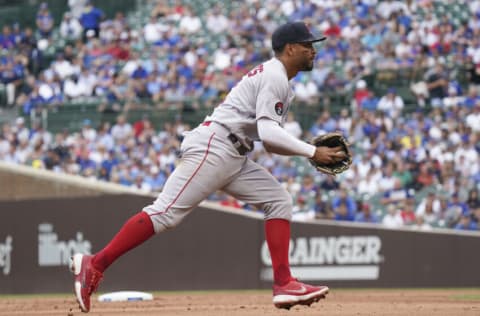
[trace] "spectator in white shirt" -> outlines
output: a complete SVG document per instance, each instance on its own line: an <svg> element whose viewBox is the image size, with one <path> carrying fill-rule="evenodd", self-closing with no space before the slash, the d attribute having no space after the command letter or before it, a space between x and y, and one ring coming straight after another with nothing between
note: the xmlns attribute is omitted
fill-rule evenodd
<svg viewBox="0 0 480 316"><path fill-rule="evenodd" d="M423 221L429 224L435 223L439 218L441 211L441 202L436 196L434 192L430 192L419 204L416 209L416 217L422 217Z"/></svg>
<svg viewBox="0 0 480 316"><path fill-rule="evenodd" d="M89 87L86 86L84 81L80 82L77 75L72 75L65 80L63 86L63 90L65 97L66 97L71 100L71 99L75 99L81 97L86 97L90 95L89 92L90 92Z"/></svg>
<svg viewBox="0 0 480 316"><path fill-rule="evenodd" d="M60 25L60 34L62 38L73 41L78 39L81 37L83 28L82 27L79 21L75 17L74 18L70 12L66 12L63 17L63 19Z"/></svg>
<svg viewBox="0 0 480 316"><path fill-rule="evenodd" d="M97 77L95 74L85 67L83 67L78 77L78 81L83 85L87 96L92 96L94 87L97 83Z"/></svg>
<svg viewBox="0 0 480 316"><path fill-rule="evenodd" d="M340 113L340 117L338 119L338 127L347 137L350 135L350 131L352 126L352 120L350 116L349 117L349 113L348 109L344 108L343 108Z"/></svg>
<svg viewBox="0 0 480 316"><path fill-rule="evenodd" d="M398 43L395 47L395 53L396 57L401 58L409 57L412 56L412 46L409 42L407 36L402 36L400 43Z"/></svg>
<svg viewBox="0 0 480 316"><path fill-rule="evenodd" d="M199 31L202 27L202 23L199 17L194 15L193 14L190 8L185 8L184 16L180 19L179 28L180 33L193 34Z"/></svg>
<svg viewBox="0 0 480 316"><path fill-rule="evenodd" d="M144 27L143 30L143 34L146 42L150 43L154 43L157 42L162 39L163 35L169 28L169 26L161 23L157 20L157 18L152 16L149 21Z"/></svg>
<svg viewBox="0 0 480 316"><path fill-rule="evenodd" d="M427 231L431 231L432 230L432 226L428 223L425 220L422 216L417 216L414 224L410 226L413 230Z"/></svg>
<svg viewBox="0 0 480 316"><path fill-rule="evenodd" d="M222 13L219 7L216 7L208 14L206 22L206 26L209 31L215 34L220 34L224 32L228 29L229 22L226 16L222 14Z"/></svg>
<svg viewBox="0 0 480 316"><path fill-rule="evenodd" d="M478 102L475 106L473 112L467 115L465 119L466 123L467 126L471 128L474 132L480 132L480 102Z"/></svg>
<svg viewBox="0 0 480 316"><path fill-rule="evenodd" d="M126 121L126 117L123 115L119 115L117 118L116 122L117 123L113 125L111 132L113 138L118 142L122 142L129 138L133 134L133 130L131 124Z"/></svg>
<svg viewBox="0 0 480 316"><path fill-rule="evenodd" d="M403 226L404 224L402 217L399 211L396 207L395 205L388 205L387 210L387 214L383 217L382 224L388 228L399 228Z"/></svg>
<svg viewBox="0 0 480 316"><path fill-rule="evenodd" d="M15 125L13 127L12 125L12 130L16 135L18 140L20 141L24 140L28 140L30 136L30 131L25 125L25 119L22 117L17 117L15 121Z"/></svg>
<svg viewBox="0 0 480 316"><path fill-rule="evenodd" d="M219 70L223 70L231 66L232 62L231 54L229 52L228 47L228 43L224 42L222 42L221 47L214 52L213 57L213 62L215 69Z"/></svg>
<svg viewBox="0 0 480 316"><path fill-rule="evenodd" d="M455 166L462 170L462 169L466 172L465 176L472 175L476 174L479 170L479 156L477 151L475 148L475 144L476 140L474 135L472 134L470 142L464 141L457 149L454 153L454 160Z"/></svg>
<svg viewBox="0 0 480 316"><path fill-rule="evenodd" d="M404 107L404 102L401 96L397 95L395 87L388 89L387 94L382 97L379 101L377 106L378 110L382 111L392 118L397 118L400 116L401 112Z"/></svg>
<svg viewBox="0 0 480 316"><path fill-rule="evenodd" d="M56 60L52 63L52 67L54 71L59 77L59 78L63 80L67 77L71 75L75 72L75 69L69 61L65 59L63 54L62 53L58 53L56 57Z"/></svg>
<svg viewBox="0 0 480 316"><path fill-rule="evenodd" d="M309 78L306 75L302 76L300 81L295 83L294 89L296 98L300 101L305 102L308 104L312 104L316 103L317 100L318 102L319 93L317 85Z"/></svg>
<svg viewBox="0 0 480 316"><path fill-rule="evenodd" d="M361 160L356 164L358 168L358 173L361 178L365 178L369 172L372 168L372 163L368 156L366 155L362 155L361 158Z"/></svg>
<svg viewBox="0 0 480 316"><path fill-rule="evenodd" d="M398 12L401 10L405 10L403 11L408 12L408 7L403 1L399 1L385 0L386 1L381 1L376 8L377 13L382 17L386 19L389 19L392 13Z"/></svg>
<svg viewBox="0 0 480 316"><path fill-rule="evenodd" d="M353 39L358 38L361 32L361 29L356 20L352 18L351 20L350 18L349 24L342 29L341 32L341 36L346 39Z"/></svg>
<svg viewBox="0 0 480 316"><path fill-rule="evenodd" d="M374 175L375 171L375 169L370 169L365 179L360 180L357 186L357 190L358 194L362 195L363 194L367 194L370 196L372 196L378 193L379 189L378 185L378 181Z"/></svg>
<svg viewBox="0 0 480 316"><path fill-rule="evenodd" d="M86 4L88 0L68 0L68 5L73 16L78 19L79 18L80 18L85 8Z"/></svg>
<svg viewBox="0 0 480 316"><path fill-rule="evenodd" d="M296 137L296 138L300 138L302 134L302 129L299 123L295 119L294 114L291 112L289 112L287 118L287 119L284 125L284 129L292 135Z"/></svg>
<svg viewBox="0 0 480 316"><path fill-rule="evenodd" d="M90 142L93 143L96 138L97 134L95 129L92 127L92 123L90 119L86 119L83 121L83 125L81 131L82 136Z"/></svg>

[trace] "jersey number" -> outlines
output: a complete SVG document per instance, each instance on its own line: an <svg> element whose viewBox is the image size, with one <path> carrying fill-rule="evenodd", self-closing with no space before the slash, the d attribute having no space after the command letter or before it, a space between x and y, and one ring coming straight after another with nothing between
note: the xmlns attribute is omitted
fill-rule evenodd
<svg viewBox="0 0 480 316"><path fill-rule="evenodd" d="M263 64L260 64L249 72L247 73L248 77L251 77L257 74L258 73L264 72L263 71Z"/></svg>

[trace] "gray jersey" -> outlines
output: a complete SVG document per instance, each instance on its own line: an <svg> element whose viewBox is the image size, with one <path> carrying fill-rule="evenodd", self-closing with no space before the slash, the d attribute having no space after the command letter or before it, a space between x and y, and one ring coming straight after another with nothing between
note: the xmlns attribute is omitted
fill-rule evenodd
<svg viewBox="0 0 480 316"><path fill-rule="evenodd" d="M294 93L288 79L285 67L278 59L274 57L266 62L257 66L245 75L230 92L225 99L223 103L216 107L212 115L206 117L205 121L215 121L225 126L230 129L232 133L243 139L259 140L257 128L257 120L261 118L268 118L277 122L281 125L285 122L290 104L294 97Z"/></svg>
<svg viewBox="0 0 480 316"><path fill-rule="evenodd" d="M186 133L181 147L182 160L168 179L162 192L154 203L143 209L151 216L156 232L175 227L199 203L217 190L221 190L248 204L253 205L265 211L265 219L278 218L291 220L292 198L269 171L239 152L234 146L229 134L233 133L244 143L249 143L247 139L258 140L257 119L268 118L281 124L285 122L289 105L294 96L285 68L277 58L272 59L258 66L245 75L227 96L224 102L214 109L213 114L205 119L205 123Z"/></svg>

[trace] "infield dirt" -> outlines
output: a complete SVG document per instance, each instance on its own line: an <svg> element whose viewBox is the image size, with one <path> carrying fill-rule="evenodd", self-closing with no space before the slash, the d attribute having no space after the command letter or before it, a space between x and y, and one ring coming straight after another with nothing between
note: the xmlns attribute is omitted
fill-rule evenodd
<svg viewBox="0 0 480 316"><path fill-rule="evenodd" d="M126 315L131 316L242 316L325 315L366 315L406 315L410 316L427 315L461 316L480 315L480 289L422 289L418 290L410 289L384 289L366 290L333 289L327 298L309 307L302 306L293 308L289 311L277 309L271 304L271 291L235 291L154 293L154 301L109 303L98 302L95 295L92 302L92 311L87 315L98 316ZM11 316L20 315L25 316L86 315L79 311L73 295L48 295L44 296L8 296L0 297L0 316Z"/></svg>

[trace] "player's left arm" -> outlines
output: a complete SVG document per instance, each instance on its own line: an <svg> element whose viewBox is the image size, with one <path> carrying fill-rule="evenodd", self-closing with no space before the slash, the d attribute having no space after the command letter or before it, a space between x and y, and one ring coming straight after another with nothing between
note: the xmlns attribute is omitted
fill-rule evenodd
<svg viewBox="0 0 480 316"><path fill-rule="evenodd" d="M316 147L297 138L287 132L281 125L282 121L288 110L287 102L290 89L289 83L287 78L278 74L278 72L266 70L262 73L261 79L258 83L260 84L256 108L257 126L258 136L263 143L266 150L270 152L282 155L295 156L301 156L309 158L313 157L316 152Z"/></svg>
<svg viewBox="0 0 480 316"><path fill-rule="evenodd" d="M298 139L290 134L275 121L265 117L258 119L257 122L257 127L259 136L262 141L265 148L268 152L270 152L282 155L295 156L303 156L311 159L315 153L316 147Z"/></svg>

